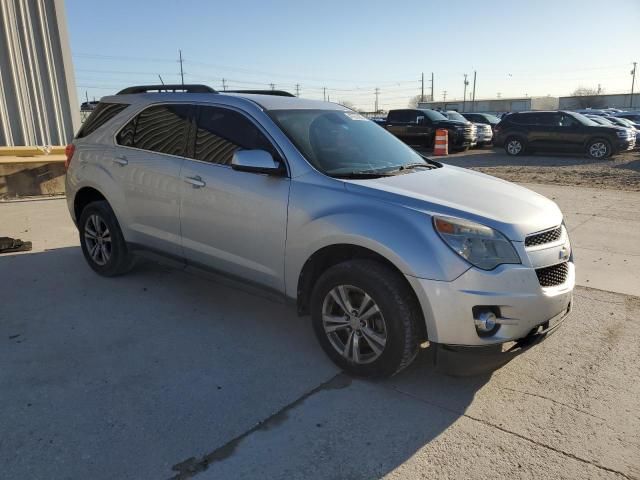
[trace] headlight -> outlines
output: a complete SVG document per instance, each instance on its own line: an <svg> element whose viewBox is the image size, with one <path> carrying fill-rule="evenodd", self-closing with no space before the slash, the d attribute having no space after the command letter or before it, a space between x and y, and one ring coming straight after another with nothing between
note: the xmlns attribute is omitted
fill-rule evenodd
<svg viewBox="0 0 640 480"><path fill-rule="evenodd" d="M510 241L498 231L484 225L463 219L447 217L433 217L434 227L442 239L451 249L473 265L484 270L491 270L501 264L520 264L521 260Z"/></svg>
<svg viewBox="0 0 640 480"><path fill-rule="evenodd" d="M626 131L618 131L616 132L619 137L625 138L629 136L629 133Z"/></svg>

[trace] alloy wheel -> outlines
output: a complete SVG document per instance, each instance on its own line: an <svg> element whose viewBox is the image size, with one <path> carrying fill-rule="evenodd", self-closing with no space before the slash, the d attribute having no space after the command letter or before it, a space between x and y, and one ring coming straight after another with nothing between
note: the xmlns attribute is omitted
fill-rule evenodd
<svg viewBox="0 0 640 480"><path fill-rule="evenodd" d="M518 140L513 139L508 142L507 147L507 151L512 155L516 155L520 153L522 149L522 145L520 141Z"/></svg>
<svg viewBox="0 0 640 480"><path fill-rule="evenodd" d="M87 219L84 228L84 239L86 248L92 260L98 265L103 266L109 261L112 251L112 243L111 234L107 225L103 219L98 214L92 214Z"/></svg>
<svg viewBox="0 0 640 480"><path fill-rule="evenodd" d="M608 149L607 145L603 142L595 142L590 146L589 151L590 156L594 158L602 158L606 156Z"/></svg>
<svg viewBox="0 0 640 480"><path fill-rule="evenodd" d="M382 313L374 300L364 291L357 287L349 285L339 285L330 290L323 301L322 314L322 321L325 333L334 349L349 361L358 364L365 364L373 362L383 353L387 340L387 329Z"/></svg>

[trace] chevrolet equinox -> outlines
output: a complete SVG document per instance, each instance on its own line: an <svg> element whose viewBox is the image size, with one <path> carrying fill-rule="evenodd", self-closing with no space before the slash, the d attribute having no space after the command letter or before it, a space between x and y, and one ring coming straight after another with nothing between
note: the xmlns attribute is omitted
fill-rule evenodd
<svg viewBox="0 0 640 480"><path fill-rule="evenodd" d="M353 375L387 377L409 366L424 342L430 342L437 355L480 359L482 351L523 350L554 331L570 311L575 274L569 239L561 211L553 201L522 187L479 173L438 163L417 153L384 129L350 109L328 102L300 99L284 92L217 92L204 85L132 86L113 96L104 97L67 148L67 205L79 231L82 251L90 267L100 275L114 276L128 272L137 253L151 252L267 288L296 303L299 314L309 315L321 347L336 364Z"/></svg>

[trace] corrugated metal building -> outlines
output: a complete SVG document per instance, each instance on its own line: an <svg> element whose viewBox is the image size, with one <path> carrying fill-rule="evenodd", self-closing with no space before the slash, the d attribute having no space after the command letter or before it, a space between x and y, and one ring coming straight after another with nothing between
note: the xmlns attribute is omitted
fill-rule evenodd
<svg viewBox="0 0 640 480"><path fill-rule="evenodd" d="M0 0L0 146L41 145L64 145L71 140L80 122L78 105L63 0Z"/></svg>
<svg viewBox="0 0 640 480"><path fill-rule="evenodd" d="M551 110L558 109L559 102L557 97L545 96L547 97L533 97L511 98L487 99L463 102L462 100L449 101L445 102L439 101L419 102L419 108L454 110L461 112L477 112L494 113L511 112L533 110Z"/></svg>
<svg viewBox="0 0 640 480"><path fill-rule="evenodd" d="M565 109L600 108L613 108L628 109L632 106L631 99L631 93L627 94L609 94L586 96L568 96L559 98L559 109ZM634 93L633 98L633 110L640 110L640 93Z"/></svg>

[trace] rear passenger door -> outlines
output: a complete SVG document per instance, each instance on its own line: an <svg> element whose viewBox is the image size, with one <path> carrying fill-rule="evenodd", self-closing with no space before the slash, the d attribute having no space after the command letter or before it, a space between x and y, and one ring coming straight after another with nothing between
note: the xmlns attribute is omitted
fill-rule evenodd
<svg viewBox="0 0 640 480"><path fill-rule="evenodd" d="M198 266L204 266L284 292L284 259L290 179L286 176L276 176L233 170L231 164L233 153L241 149L257 149L269 151L274 158L282 160L281 155L263 129L242 112L222 106L199 106L197 112L192 158L185 160L182 175L181 219L183 252L187 261Z"/></svg>
<svg viewBox="0 0 640 480"><path fill-rule="evenodd" d="M184 104L161 104L147 107L130 120L116 135L116 143L113 153L108 157L112 160L107 167L111 175L122 188L127 208L127 228L130 243L136 243L148 248L177 256L181 255L179 205L182 183L180 173L184 160L186 146L191 124L191 106Z"/></svg>
<svg viewBox="0 0 640 480"><path fill-rule="evenodd" d="M405 141L410 141L409 132L409 126L411 118L411 110L395 110L389 112L387 119L387 128L391 133Z"/></svg>

